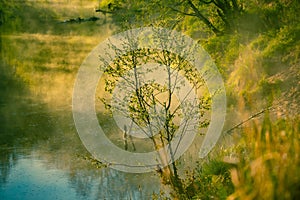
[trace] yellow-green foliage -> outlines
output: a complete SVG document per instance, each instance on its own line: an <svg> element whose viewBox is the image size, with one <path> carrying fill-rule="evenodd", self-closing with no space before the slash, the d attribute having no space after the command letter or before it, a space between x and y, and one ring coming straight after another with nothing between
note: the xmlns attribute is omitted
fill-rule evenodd
<svg viewBox="0 0 300 200"><path fill-rule="evenodd" d="M297 199L300 195L300 160L299 156L300 150L300 119L291 119L281 120L276 123L270 122L269 118L265 117L262 127L255 125L243 131L243 138L241 142L243 147L239 154L241 161L236 168L231 170L231 175L232 181L235 187L235 191L228 199L290 199Z"/></svg>
<svg viewBox="0 0 300 200"><path fill-rule="evenodd" d="M236 59L238 58L242 48L241 38L240 35L236 34L237 35L231 35L215 36L211 37L207 40L201 42L204 48L210 55L215 62L224 78L227 79L230 72Z"/></svg>

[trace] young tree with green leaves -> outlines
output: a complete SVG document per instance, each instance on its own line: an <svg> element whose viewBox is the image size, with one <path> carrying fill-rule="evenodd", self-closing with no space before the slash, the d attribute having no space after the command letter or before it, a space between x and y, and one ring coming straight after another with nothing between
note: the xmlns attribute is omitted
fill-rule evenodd
<svg viewBox="0 0 300 200"><path fill-rule="evenodd" d="M203 80L200 73L184 57L193 52L185 52L182 57L164 49L167 49L166 45L171 42L179 48L184 49L183 41L175 40L162 31L157 31L154 40L159 40L158 42L163 50L155 49L135 48L138 46L139 40L131 36L120 44L117 45L112 42L108 48L112 50L116 56L112 63L108 63L103 56L102 61L102 66L99 68L105 73L105 90L109 95L100 99L106 107L112 114L122 116L123 123L124 139L128 139L128 135L131 135L150 140L153 150L157 152L159 160L157 166L157 171L161 175L163 182L171 185L177 196L186 197L186 187L178 172L178 166L176 160L182 138L191 133L191 129L199 129L207 127L209 123L207 111L210 111L210 98L208 94ZM125 145L125 150L128 150L128 144L126 140ZM170 144L175 141L178 141L175 146ZM137 143L135 147L143 146ZM126 54L122 54L125 50Z"/></svg>

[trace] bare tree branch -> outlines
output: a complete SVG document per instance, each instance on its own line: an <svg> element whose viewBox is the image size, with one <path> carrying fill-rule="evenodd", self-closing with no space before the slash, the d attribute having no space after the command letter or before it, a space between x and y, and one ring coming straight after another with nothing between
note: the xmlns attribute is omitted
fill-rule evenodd
<svg viewBox="0 0 300 200"><path fill-rule="evenodd" d="M106 13L110 14L113 14L115 12L101 9L96 9L95 12L100 12L104 14L108 14Z"/></svg>
<svg viewBox="0 0 300 200"><path fill-rule="evenodd" d="M207 1L203 0L199 0L200 2L205 4L209 4L213 3L214 0Z"/></svg>
<svg viewBox="0 0 300 200"><path fill-rule="evenodd" d="M227 134L231 134L232 131L238 128L249 121L255 118L268 111L273 109L275 108L271 106L271 107L266 108L252 115L248 118L245 120L244 120L231 128L228 130L224 132Z"/></svg>
<svg viewBox="0 0 300 200"><path fill-rule="evenodd" d="M216 28L207 18L202 15L202 14L193 3L191 0L188 0L188 3L195 13L196 17L197 17L202 21L216 34L220 34L222 32Z"/></svg>

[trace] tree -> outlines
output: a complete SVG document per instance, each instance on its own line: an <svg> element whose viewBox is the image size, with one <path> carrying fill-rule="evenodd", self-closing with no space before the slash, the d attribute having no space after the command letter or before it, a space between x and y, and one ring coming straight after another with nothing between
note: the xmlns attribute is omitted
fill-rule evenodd
<svg viewBox="0 0 300 200"><path fill-rule="evenodd" d="M238 25L237 20L241 15L243 11L243 4L238 0L196 0L198 1L190 0L178 0L174 1L170 0L166 0L160 1L161 0L141 1L114 0L109 2L104 1L96 11L104 13L110 13L116 21L120 21L133 22L138 24L143 23L143 25L159 21L165 23L170 23L175 26L185 17L194 17L201 21L207 28L217 35L236 30Z"/></svg>
<svg viewBox="0 0 300 200"><path fill-rule="evenodd" d="M206 91L201 74L190 63L185 60L185 56L189 55L193 52L185 52L181 55L177 55L167 50L167 45L171 42L183 51L184 47L183 42L172 38L162 30L156 32L155 37L149 39L157 40L161 50L157 49L137 48L140 41L133 36L129 35L121 44L115 44L112 42L108 48L116 55L116 59L108 59L113 61L113 63L108 63L105 58L107 55L100 55L102 62L102 67L99 68L105 73L105 90L109 95L100 99L106 107L112 114L117 115L116 119L121 123L124 133L126 139L128 134L133 135L150 140L153 148L157 153L159 160L157 166L157 171L161 176L164 182L171 185L177 195L186 195L186 188L179 175L178 170L178 166L176 162L178 149L183 139L182 137L190 133L192 128L199 129L208 126L209 122L206 111L210 111L210 97L202 94ZM128 150L127 140L124 149ZM175 141L179 141L174 145L170 144ZM162 78L155 77L153 77L162 75ZM121 115L121 119L117 118ZM124 51L128 53L123 54Z"/></svg>

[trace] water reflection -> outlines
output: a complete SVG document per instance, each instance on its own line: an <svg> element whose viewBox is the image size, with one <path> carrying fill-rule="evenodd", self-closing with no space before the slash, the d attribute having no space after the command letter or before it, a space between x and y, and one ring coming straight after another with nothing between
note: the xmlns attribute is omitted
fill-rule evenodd
<svg viewBox="0 0 300 200"><path fill-rule="evenodd" d="M40 98L32 94L32 89L28 90L25 85L14 72L8 70L13 68L2 62L0 69L0 121L0 199L139 199L150 198L151 194L159 191L159 179L154 173L150 174L128 174L120 172L107 168L98 169L87 160L83 159L84 156L89 155L83 146L77 135L74 125L69 100L64 103L59 102L57 107L53 101L51 107ZM71 90L72 82L66 87ZM47 77L43 77L51 80L51 76ZM48 86L49 91L54 90ZM48 88L44 85L40 87Z"/></svg>
<svg viewBox="0 0 300 200"><path fill-rule="evenodd" d="M84 169L72 171L53 168L42 159L35 158L32 155L27 157L21 156L19 154L18 163L11 167L11 170L8 182L0 187L0 198L3 199L141 199L150 198L150 194L154 191L152 186L148 184L149 180L144 180L140 175L136 175L121 173L113 170L107 169L100 170ZM133 183L139 183L139 185L133 185Z"/></svg>
<svg viewBox="0 0 300 200"><path fill-rule="evenodd" d="M0 37L0 199L137 199L147 199L154 192L158 192L160 186L158 177L153 174L127 174L107 168L97 169L90 161L82 158L89 155L78 137L74 124L71 109L71 98L74 81L78 67L92 48L111 33L110 25L102 25L103 20L78 24L69 24L57 23L61 20L76 17L80 14L84 18L90 17L97 2L84 4L80 1L68 2L70 1L38 1L17 1L11 2L5 1L0 4L6 6L0 16L6 19L5 24L1 24Z"/></svg>

